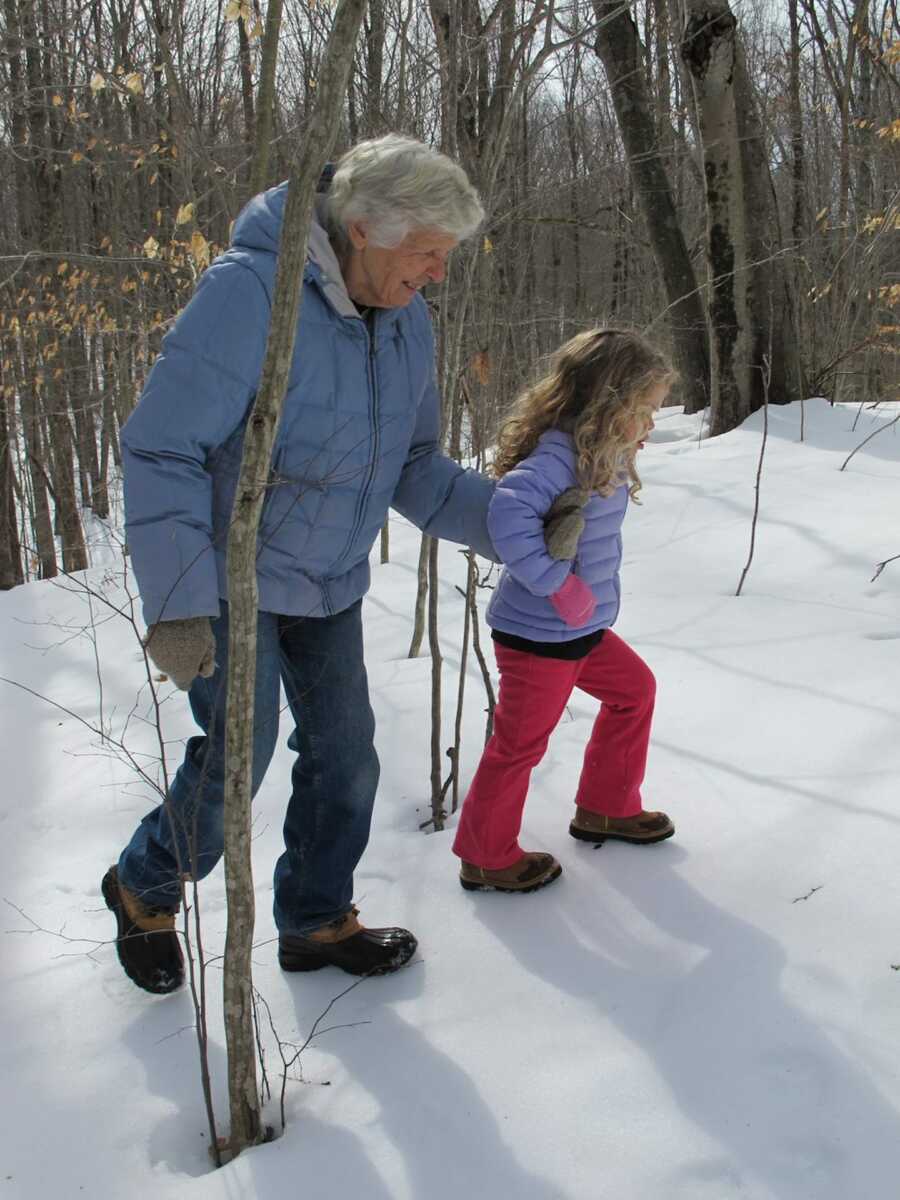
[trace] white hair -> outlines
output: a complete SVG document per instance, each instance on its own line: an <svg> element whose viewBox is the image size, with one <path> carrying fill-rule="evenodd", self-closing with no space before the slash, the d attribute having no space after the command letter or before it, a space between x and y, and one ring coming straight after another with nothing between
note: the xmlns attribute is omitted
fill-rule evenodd
<svg viewBox="0 0 900 1200"><path fill-rule="evenodd" d="M461 240L473 234L484 218L484 212L477 193L463 169L447 156L412 138L392 133L379 138L360 142L348 150L338 161L328 194L330 232L343 247L348 243L347 228L351 222L365 222L372 244L386 248L394 248L414 229L435 229Z"/></svg>

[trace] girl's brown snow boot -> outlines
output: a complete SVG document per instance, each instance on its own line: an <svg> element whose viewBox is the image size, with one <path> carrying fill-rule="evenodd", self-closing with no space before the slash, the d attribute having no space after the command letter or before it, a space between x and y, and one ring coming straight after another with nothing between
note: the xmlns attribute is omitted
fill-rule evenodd
<svg viewBox="0 0 900 1200"><path fill-rule="evenodd" d="M609 817L577 806L575 817L568 828L572 837L598 845L607 840L619 840L635 844L651 844L672 836L675 832L674 825L666 814L661 812L642 812L626 818Z"/></svg>
<svg viewBox="0 0 900 1200"><path fill-rule="evenodd" d="M472 891L492 891L524 893L532 892L549 884L560 876L562 868L552 854L536 852L525 852L520 859L507 868L496 870L481 868L465 861L461 863L460 882L464 889Z"/></svg>

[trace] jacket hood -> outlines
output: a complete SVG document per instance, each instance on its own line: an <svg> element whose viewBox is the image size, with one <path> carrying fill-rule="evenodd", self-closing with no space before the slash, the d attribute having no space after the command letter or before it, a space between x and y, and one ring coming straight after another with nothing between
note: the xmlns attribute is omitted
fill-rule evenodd
<svg viewBox="0 0 900 1200"><path fill-rule="evenodd" d="M235 220L232 237L232 248L276 255L279 246L287 196L288 184L284 182L252 198ZM358 311L347 293L339 265L325 228L327 198L321 194L316 196L308 243L308 272L310 267L326 296L337 312L344 316L359 316Z"/></svg>

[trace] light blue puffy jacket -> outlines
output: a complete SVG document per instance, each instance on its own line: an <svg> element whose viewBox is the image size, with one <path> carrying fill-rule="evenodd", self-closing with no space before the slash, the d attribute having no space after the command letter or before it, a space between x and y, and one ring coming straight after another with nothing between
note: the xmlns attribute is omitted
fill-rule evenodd
<svg viewBox="0 0 900 1200"><path fill-rule="evenodd" d="M585 524L574 561L553 559L546 549L543 520L556 497L577 484L574 442L570 434L554 430L542 434L535 451L500 479L488 512L488 529L504 568L486 613L489 626L531 641L562 642L614 625L620 602L619 572L622 555L621 529L628 502L628 489L624 483L608 498L593 492L584 508ZM577 629L566 625L549 600L572 571L590 587L598 604L591 618Z"/></svg>
<svg viewBox="0 0 900 1200"><path fill-rule="evenodd" d="M440 407L436 385L432 328L425 301L417 295L406 308L375 310L373 337L348 295L324 229L317 221L312 226L297 339L260 527L257 566L261 610L316 617L342 611L366 593L370 580L368 555L391 505L429 534L464 544L495 558L485 523L493 483L475 472L463 470L439 451ZM160 620L219 614L219 599L227 597L226 543L245 427L263 367L286 190L284 184L254 198L235 221L232 247L209 267L166 339L136 408L122 430L127 538L148 624Z"/></svg>

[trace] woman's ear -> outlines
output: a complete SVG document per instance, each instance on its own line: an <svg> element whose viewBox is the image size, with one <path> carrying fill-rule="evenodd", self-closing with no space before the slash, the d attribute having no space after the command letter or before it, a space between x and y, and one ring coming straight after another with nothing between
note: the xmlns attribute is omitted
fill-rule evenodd
<svg viewBox="0 0 900 1200"><path fill-rule="evenodd" d="M347 235L354 249L359 250L364 249L368 241L368 236L364 223L357 221L348 222L347 229Z"/></svg>

